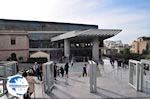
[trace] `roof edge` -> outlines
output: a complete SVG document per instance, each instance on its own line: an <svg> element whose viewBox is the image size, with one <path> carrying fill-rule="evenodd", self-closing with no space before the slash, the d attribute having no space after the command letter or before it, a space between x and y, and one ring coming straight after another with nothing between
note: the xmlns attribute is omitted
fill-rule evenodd
<svg viewBox="0 0 150 99"><path fill-rule="evenodd" d="M98 25L91 24L87 24L75 23L63 22L59 22L47 21L43 21L33 20L29 20L15 19L0 19L0 21L13 21L26 22L32 22L45 23L51 23L60 24L64 24L77 25L81 25L90 26L94 26L98 28Z"/></svg>

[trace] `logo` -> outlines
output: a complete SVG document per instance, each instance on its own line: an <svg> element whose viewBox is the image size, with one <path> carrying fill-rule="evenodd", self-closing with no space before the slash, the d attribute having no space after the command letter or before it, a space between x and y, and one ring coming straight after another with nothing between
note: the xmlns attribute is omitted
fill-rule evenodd
<svg viewBox="0 0 150 99"><path fill-rule="evenodd" d="M8 77L8 80L6 85L7 87L8 92L12 95L18 97L22 96L27 92L29 85L26 79L20 75L18 74L13 76Z"/></svg>

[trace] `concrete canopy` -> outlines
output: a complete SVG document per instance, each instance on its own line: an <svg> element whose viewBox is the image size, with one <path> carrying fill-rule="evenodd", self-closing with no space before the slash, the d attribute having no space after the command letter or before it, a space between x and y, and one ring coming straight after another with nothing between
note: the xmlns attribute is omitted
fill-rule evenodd
<svg viewBox="0 0 150 99"><path fill-rule="evenodd" d="M117 29L87 29L89 30L79 31L73 31L62 34L55 37L51 38L51 41L57 41L61 40L74 38L78 38L78 41L80 38L80 41L83 37L85 39L86 36L86 39L92 39L96 37L99 37L105 39L109 38L116 35L122 31L123 30Z"/></svg>

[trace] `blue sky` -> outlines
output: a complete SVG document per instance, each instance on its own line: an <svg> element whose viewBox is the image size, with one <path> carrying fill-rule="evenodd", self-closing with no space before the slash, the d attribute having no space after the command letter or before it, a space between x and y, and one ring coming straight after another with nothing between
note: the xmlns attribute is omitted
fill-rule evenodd
<svg viewBox="0 0 150 99"><path fill-rule="evenodd" d="M99 25L99 28L107 28L114 29L112 28L118 29L118 28L123 30L122 32L114 37L110 38L110 40L122 40L124 44L125 43L130 43L137 38L141 36L150 36L150 0L0 0L0 13L1 11L0 18L3 19L12 19L33 20L49 21L64 22L82 23L89 24L95 24Z"/></svg>

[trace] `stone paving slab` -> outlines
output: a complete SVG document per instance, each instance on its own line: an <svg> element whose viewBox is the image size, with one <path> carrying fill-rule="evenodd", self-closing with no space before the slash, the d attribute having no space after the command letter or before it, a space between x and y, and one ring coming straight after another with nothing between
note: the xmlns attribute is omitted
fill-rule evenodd
<svg viewBox="0 0 150 99"><path fill-rule="evenodd" d="M98 83L97 89L97 93L90 93L89 86L89 78L88 77L84 78L68 78L67 82L65 79L58 79L58 80L55 85L55 87L50 96L52 98L84 98L150 98L150 95L144 94L146 93L138 92L129 86L127 82L125 85L125 83L120 81L109 79L111 78L98 78L97 85Z"/></svg>
<svg viewBox="0 0 150 99"><path fill-rule="evenodd" d="M104 70L100 70L102 75L101 76L97 78L97 93L90 93L89 86L89 77L75 77L71 76L67 79L63 78L58 78L55 84L55 88L54 89L50 95L51 98L88 98L130 98L149 99L150 97L150 95L142 92L138 92L130 86L129 87L128 80L129 74L128 69L115 68L113 69L109 63L109 61L108 60L104 60L105 63Z"/></svg>
<svg viewBox="0 0 150 99"><path fill-rule="evenodd" d="M129 87L128 81L129 77L129 73L128 69L117 68L117 66L114 67L116 68L112 68L109 62L109 60L104 60L105 64L104 66L99 66L101 74L97 79L97 93L90 93L89 84L89 77L82 77L81 75L81 67L80 68L80 69L77 69L77 67L72 67L70 68L71 70L69 74L69 78L64 78L58 77L54 84L55 86L51 94L46 95L45 92L43 96L43 89L42 85L35 85L35 97L37 98L44 99L42 98L53 99L71 99L69 98L78 99L82 98L85 99L102 98L106 98L110 99L111 98L134 99L150 99L150 94L147 94L143 92L138 92L130 86ZM76 70L74 73L72 68L76 68ZM80 66L82 65L80 62ZM34 95L33 93L32 98Z"/></svg>

